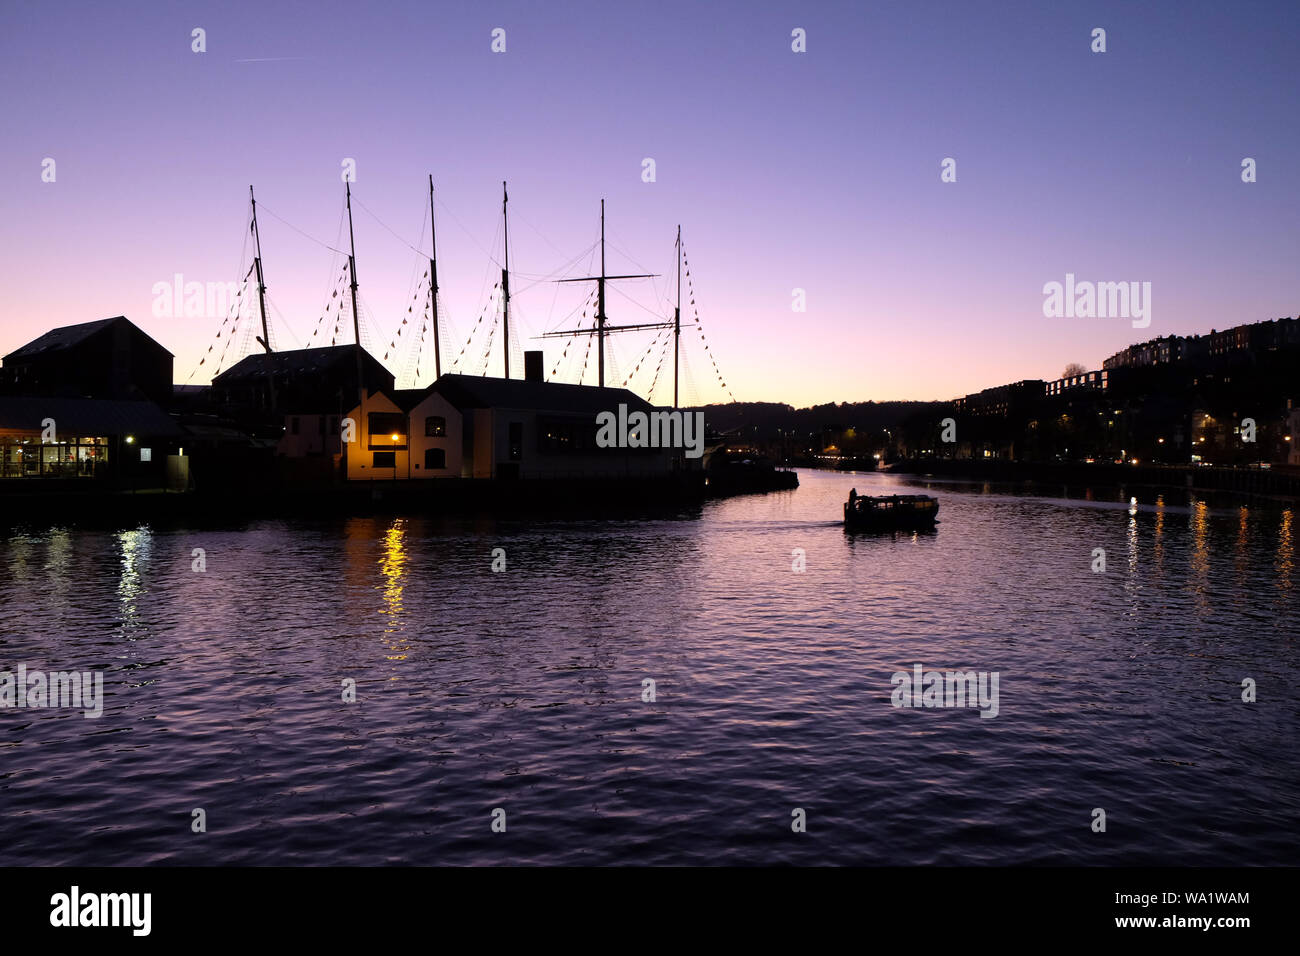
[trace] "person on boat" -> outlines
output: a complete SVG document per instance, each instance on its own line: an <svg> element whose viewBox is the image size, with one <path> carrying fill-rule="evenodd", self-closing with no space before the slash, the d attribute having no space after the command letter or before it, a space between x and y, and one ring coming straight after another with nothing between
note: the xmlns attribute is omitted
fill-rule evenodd
<svg viewBox="0 0 1300 956"><path fill-rule="evenodd" d="M852 507L857 497L856 488L852 488L849 495L848 500L850 507Z"/></svg>

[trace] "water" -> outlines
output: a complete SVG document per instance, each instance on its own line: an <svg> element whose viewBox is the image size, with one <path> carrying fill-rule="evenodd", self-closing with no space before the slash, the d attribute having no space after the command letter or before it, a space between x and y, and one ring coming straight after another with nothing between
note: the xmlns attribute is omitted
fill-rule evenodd
<svg viewBox="0 0 1300 956"><path fill-rule="evenodd" d="M214 528L69 529L32 526L0 530L0 669L104 670L106 707L100 720L70 709L0 710L0 864L989 864L1296 864L1300 847L1300 776L1297 772L1300 610L1294 506L1213 507L1186 494L1096 492L1095 501L1018 495L956 482L927 486L943 503L934 534L849 538L835 520L850 485L868 494L905 484L892 477L803 472L798 491L734 498L655 520L328 519ZM1000 713L990 720L974 709L895 709L890 674L916 665L1000 673ZM1107 572L1092 573L1093 548L1106 549ZM1241 701L1243 678L1257 682L1258 702ZM493 574L491 549L505 548L507 570ZM1092 832L1093 808L1106 810L1107 832ZM207 833L190 831L195 808L206 811ZM505 810L506 833L492 833L493 809ZM807 833L791 832L796 807L806 812ZM207 571L192 571L193 548L205 549ZM792 572L793 549L805 550L807 572ZM342 702L343 680L355 680L357 703ZM642 701L644 678L655 680L656 701Z"/></svg>

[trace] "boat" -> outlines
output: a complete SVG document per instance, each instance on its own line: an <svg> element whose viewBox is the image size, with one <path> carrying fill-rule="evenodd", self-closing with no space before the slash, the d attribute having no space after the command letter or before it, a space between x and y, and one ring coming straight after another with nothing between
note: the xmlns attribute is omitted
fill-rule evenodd
<svg viewBox="0 0 1300 956"><path fill-rule="evenodd" d="M887 531L899 529L920 529L932 527L936 523L939 504L936 498L921 495L859 496L853 488L844 506L844 524L847 531Z"/></svg>

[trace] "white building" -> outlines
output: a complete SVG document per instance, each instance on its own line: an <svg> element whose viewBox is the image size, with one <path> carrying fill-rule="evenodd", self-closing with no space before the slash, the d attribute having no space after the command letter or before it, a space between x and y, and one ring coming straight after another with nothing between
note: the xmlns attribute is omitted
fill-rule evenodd
<svg viewBox="0 0 1300 956"><path fill-rule="evenodd" d="M354 481L402 481L443 478L512 479L579 478L591 479L652 478L702 466L700 460L687 460L681 448L601 448L596 445L597 415L625 408L650 414L655 407L626 389L446 374L424 390L368 390L363 406L356 404L344 414L288 414L278 453L291 458L329 457Z"/></svg>

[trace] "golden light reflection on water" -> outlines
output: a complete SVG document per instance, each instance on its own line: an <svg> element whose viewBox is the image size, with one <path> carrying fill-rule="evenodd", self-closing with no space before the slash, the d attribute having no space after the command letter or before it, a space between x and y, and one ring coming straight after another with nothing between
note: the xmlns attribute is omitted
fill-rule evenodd
<svg viewBox="0 0 1300 956"><path fill-rule="evenodd" d="M1209 611L1209 602L1208 598L1210 561L1209 550L1209 506L1204 500L1193 502L1190 525L1193 538L1190 559L1190 567L1193 575L1192 586L1197 606L1202 611Z"/></svg>
<svg viewBox="0 0 1300 956"><path fill-rule="evenodd" d="M1244 599L1249 578L1250 566L1249 538L1248 534L1249 512L1247 506L1243 505L1238 509L1238 531L1235 542L1234 559L1234 567L1236 574L1236 582L1235 593L1240 599Z"/></svg>
<svg viewBox="0 0 1300 956"><path fill-rule="evenodd" d="M1154 562L1157 573L1162 575L1164 554L1164 540L1165 504L1163 494L1156 497L1156 511L1153 535L1153 542Z"/></svg>
<svg viewBox="0 0 1300 956"><path fill-rule="evenodd" d="M405 660L410 646L405 641L392 637L404 628L402 620L404 582L408 557L405 538L406 532L404 519L396 518L385 532L382 543L383 551L379 563L383 604L379 612L386 616L385 639L392 653L386 655L388 660Z"/></svg>
<svg viewBox="0 0 1300 956"><path fill-rule="evenodd" d="M1292 575L1294 568L1295 549L1294 536L1294 511L1289 508L1282 513L1279 531L1279 538L1275 566L1277 573L1277 585L1280 590L1290 590L1292 586Z"/></svg>

